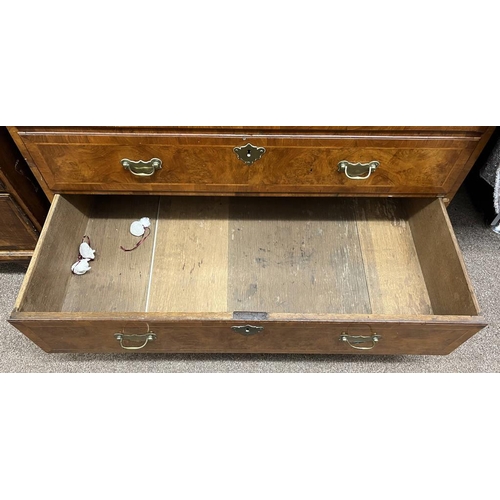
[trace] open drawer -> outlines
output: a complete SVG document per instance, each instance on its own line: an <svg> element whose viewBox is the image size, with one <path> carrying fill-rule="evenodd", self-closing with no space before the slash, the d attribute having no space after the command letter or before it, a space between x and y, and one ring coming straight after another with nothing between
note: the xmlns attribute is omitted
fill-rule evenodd
<svg viewBox="0 0 500 500"><path fill-rule="evenodd" d="M91 195L56 195L11 318L10 322L47 352L158 352L448 354L484 326L444 204L440 199L402 198L269 198ZM70 270L84 235L89 236L97 255L86 275L73 275ZM132 248L140 240L129 233L131 222L146 216L151 219L151 233L136 250L125 252L121 247Z"/></svg>

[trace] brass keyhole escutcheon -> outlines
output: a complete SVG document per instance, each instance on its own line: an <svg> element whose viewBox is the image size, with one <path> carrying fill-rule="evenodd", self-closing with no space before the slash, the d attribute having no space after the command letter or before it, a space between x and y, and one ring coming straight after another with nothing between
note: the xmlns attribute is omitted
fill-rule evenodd
<svg viewBox="0 0 500 500"><path fill-rule="evenodd" d="M257 333L263 331L264 327L249 325L241 325L236 326L232 326L231 329L234 331L246 336L253 335Z"/></svg>
<svg viewBox="0 0 500 500"><path fill-rule="evenodd" d="M250 143L243 146L233 148L233 150L239 159L249 166L261 158L266 151L265 148L255 146Z"/></svg>

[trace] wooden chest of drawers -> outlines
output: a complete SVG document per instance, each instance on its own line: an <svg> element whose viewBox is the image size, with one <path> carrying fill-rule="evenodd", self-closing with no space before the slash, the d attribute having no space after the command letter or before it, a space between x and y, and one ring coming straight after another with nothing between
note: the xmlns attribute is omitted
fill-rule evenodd
<svg viewBox="0 0 500 500"><path fill-rule="evenodd" d="M192 352L418 354L447 354L484 326L444 204L454 195L493 130L486 127L467 127L153 128L77 128L11 127L11 133L48 195L57 193L10 321L47 352ZM83 236L88 235L97 251L91 271L80 277L69 272ZM138 240L129 234L130 223L145 216L151 218L151 234L135 251L125 252L119 246L131 247Z"/></svg>

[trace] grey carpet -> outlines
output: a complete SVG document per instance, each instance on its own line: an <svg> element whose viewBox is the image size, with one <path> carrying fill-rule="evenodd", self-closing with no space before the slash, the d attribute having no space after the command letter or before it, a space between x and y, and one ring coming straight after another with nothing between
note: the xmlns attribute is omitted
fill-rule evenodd
<svg viewBox="0 0 500 500"><path fill-rule="evenodd" d="M428 372L468 373L475 372L500 372L500 235L495 234L484 224L482 215L476 212L466 191L462 188L449 207L450 216L484 315L489 323L488 327L476 335L448 356L384 356L380 357L292 355L180 355L146 354L102 355L80 354L46 354L6 322L22 282L24 270L15 264L0 264L0 372L285 372L409 372L413 373Z"/></svg>

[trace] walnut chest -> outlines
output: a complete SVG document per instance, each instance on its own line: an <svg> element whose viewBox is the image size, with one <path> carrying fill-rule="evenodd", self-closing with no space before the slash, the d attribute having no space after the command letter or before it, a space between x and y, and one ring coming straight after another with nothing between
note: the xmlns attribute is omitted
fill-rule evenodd
<svg viewBox="0 0 500 500"><path fill-rule="evenodd" d="M485 326L445 209L493 131L491 127L173 127L140 128L10 127L10 132L53 204L9 322L48 352L283 353L448 354ZM83 237L88 236L96 253L89 272L79 276L70 272ZM141 241L129 233L130 223L143 217L150 217L149 235L134 251L125 251Z"/></svg>

